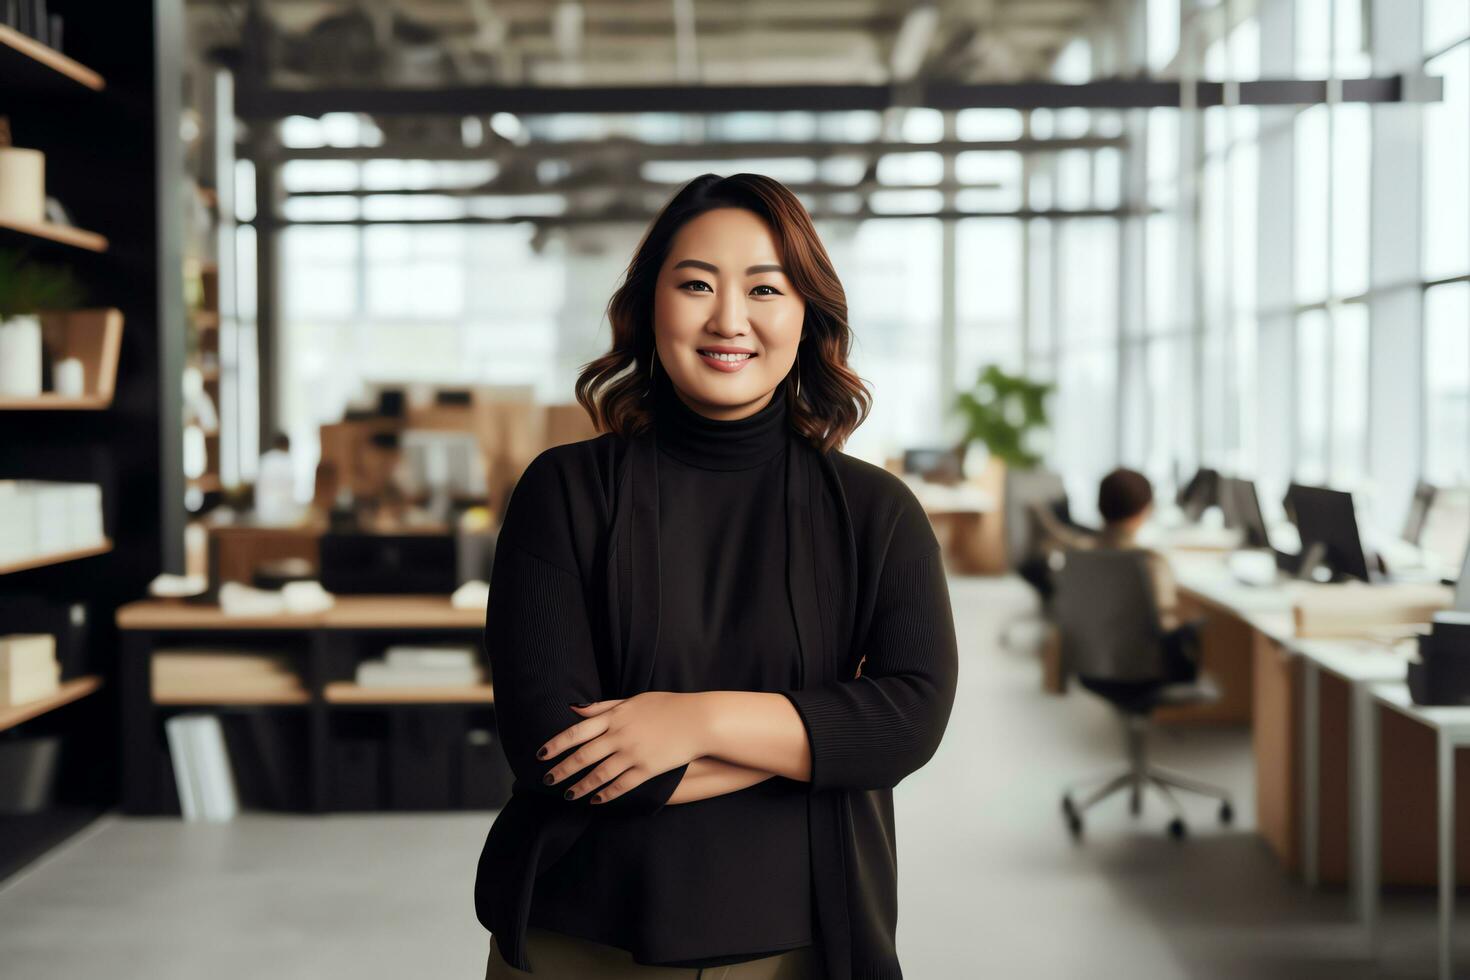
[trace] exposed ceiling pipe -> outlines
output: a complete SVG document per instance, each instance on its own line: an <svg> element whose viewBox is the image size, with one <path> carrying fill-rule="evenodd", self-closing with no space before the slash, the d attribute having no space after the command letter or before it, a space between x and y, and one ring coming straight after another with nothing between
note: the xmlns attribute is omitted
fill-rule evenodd
<svg viewBox="0 0 1470 980"><path fill-rule="evenodd" d="M933 41L939 21L939 11L936 4L930 2L913 6L905 16L896 35L890 55L890 72L893 82L898 83L910 81L916 76Z"/></svg>
<svg viewBox="0 0 1470 980"><path fill-rule="evenodd" d="M672 9L675 33L675 77L679 82L692 83L699 81L695 16L693 0L672 0Z"/></svg>
<svg viewBox="0 0 1470 980"><path fill-rule="evenodd" d="M562 0L556 7L552 16L552 35L561 63L564 81L568 84L580 84L583 80L582 47L584 36L584 12L582 4L576 0Z"/></svg>

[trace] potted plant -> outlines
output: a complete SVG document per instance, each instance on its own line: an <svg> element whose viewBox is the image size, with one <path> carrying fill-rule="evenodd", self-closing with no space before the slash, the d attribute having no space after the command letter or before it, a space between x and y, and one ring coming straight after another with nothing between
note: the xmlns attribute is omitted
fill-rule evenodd
<svg viewBox="0 0 1470 980"><path fill-rule="evenodd" d="M955 401L955 409L965 420L965 431L955 451L962 457L971 444L983 443L992 459L1007 467L1024 470L1033 468L1042 462L1037 443L1049 424L1046 399L1055 386L1008 373L995 364L982 368L972 391L960 392Z"/></svg>
<svg viewBox="0 0 1470 980"><path fill-rule="evenodd" d="M1040 443L1049 424L1046 401L1054 386L1009 373L996 365L988 365L980 371L973 389L957 394L953 408L963 418L964 432L953 452L962 465L970 446L981 443L989 453L985 467L973 481L990 495L994 510L981 523L973 545L974 565L984 573L1001 573L1006 567L1005 493L1008 470L1018 472L1034 469L1041 461Z"/></svg>
<svg viewBox="0 0 1470 980"><path fill-rule="evenodd" d="M41 313L75 308L81 302L82 290L68 269L31 263L22 252L0 249L0 396L28 397L41 393L43 371Z"/></svg>

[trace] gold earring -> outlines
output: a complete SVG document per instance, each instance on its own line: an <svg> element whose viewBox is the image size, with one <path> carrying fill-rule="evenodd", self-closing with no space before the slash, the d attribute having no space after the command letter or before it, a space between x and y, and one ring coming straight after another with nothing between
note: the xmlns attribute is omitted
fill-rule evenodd
<svg viewBox="0 0 1470 980"><path fill-rule="evenodd" d="M796 382L796 397L800 399L801 381L801 376L799 359L799 355L796 364L797 381Z"/></svg>

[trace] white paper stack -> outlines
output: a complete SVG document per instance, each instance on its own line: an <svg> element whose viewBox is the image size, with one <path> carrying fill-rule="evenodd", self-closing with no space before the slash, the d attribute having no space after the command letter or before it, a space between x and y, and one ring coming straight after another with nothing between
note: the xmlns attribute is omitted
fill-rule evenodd
<svg viewBox="0 0 1470 980"><path fill-rule="evenodd" d="M212 715L191 713L174 716L165 722L165 726L182 814L185 821L222 822L232 820L238 811L238 801L227 749L219 719Z"/></svg>
<svg viewBox="0 0 1470 980"><path fill-rule="evenodd" d="M101 487L95 484L24 480L0 481L0 563L12 563L52 554L94 547L104 542Z"/></svg>
<svg viewBox="0 0 1470 980"><path fill-rule="evenodd" d="M46 697L57 692L60 680L60 666L55 655L55 637L48 634L14 634L0 637L0 707L12 707Z"/></svg>
<svg viewBox="0 0 1470 980"><path fill-rule="evenodd" d="M477 650L472 646L421 646L400 645L387 648L384 658L364 661L357 666L356 678L358 685L373 687L426 686L431 687L472 686L484 682L484 670L477 660Z"/></svg>

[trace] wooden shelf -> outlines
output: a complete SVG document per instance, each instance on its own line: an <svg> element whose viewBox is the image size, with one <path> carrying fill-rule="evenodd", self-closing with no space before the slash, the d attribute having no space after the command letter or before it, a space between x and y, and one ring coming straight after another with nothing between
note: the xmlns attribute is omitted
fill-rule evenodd
<svg viewBox="0 0 1470 980"><path fill-rule="evenodd" d="M96 92L105 89L105 82L101 75L71 58L10 27L0 25L0 78L7 86L28 84L45 88L57 88L74 83Z"/></svg>
<svg viewBox="0 0 1470 980"><path fill-rule="evenodd" d="M106 540L101 544L88 548L39 556L5 564L0 564L0 575L63 563L104 554L112 550L113 544L111 540Z"/></svg>
<svg viewBox="0 0 1470 980"><path fill-rule="evenodd" d="M64 396L53 393L44 393L33 397L0 397L0 411L17 410L99 410L109 408L112 399L99 395L88 395L72 397Z"/></svg>
<svg viewBox="0 0 1470 980"><path fill-rule="evenodd" d="M95 252L105 252L108 248L108 240L100 234L69 226L52 223L32 223L0 218L0 229L6 229L24 235L43 239Z"/></svg>
<svg viewBox="0 0 1470 980"><path fill-rule="evenodd" d="M154 705L173 706L237 706L260 705L302 705L310 703L310 693L304 689L293 691L261 695L234 694L227 690L222 690L215 692L204 690L186 695L174 695L152 698Z"/></svg>
<svg viewBox="0 0 1470 980"><path fill-rule="evenodd" d="M479 684L471 686L372 687L344 681L327 683L322 696L326 702L336 704L412 704L435 703L493 703L493 684Z"/></svg>
<svg viewBox="0 0 1470 980"><path fill-rule="evenodd" d="M0 395L0 410L97 410L109 407L113 397L120 354L123 319L122 312L114 307L56 312L42 312L40 318L44 346L58 358L74 358L82 362L84 395L64 396L51 391L34 396L10 397Z"/></svg>
<svg viewBox="0 0 1470 980"><path fill-rule="evenodd" d="M448 596L376 595L338 595L332 609L309 613L284 613L262 616L226 616L217 604L194 603L176 599L153 599L139 600L120 607L115 615L118 628L126 630L234 630L245 631L334 629L404 631L437 630L463 632L484 630L485 608L457 609L451 606ZM261 529L288 532L299 529Z"/></svg>
<svg viewBox="0 0 1470 980"><path fill-rule="evenodd" d="M97 690L102 684L101 676L88 675L62 682L55 693L33 701L11 707L0 707L0 730L5 730L86 696Z"/></svg>
<svg viewBox="0 0 1470 980"><path fill-rule="evenodd" d="M435 629L454 630L483 630L486 612L483 607L466 609L453 607L447 596L381 595L338 595L333 607L322 614L323 625L329 628L403 630Z"/></svg>

